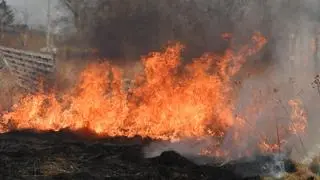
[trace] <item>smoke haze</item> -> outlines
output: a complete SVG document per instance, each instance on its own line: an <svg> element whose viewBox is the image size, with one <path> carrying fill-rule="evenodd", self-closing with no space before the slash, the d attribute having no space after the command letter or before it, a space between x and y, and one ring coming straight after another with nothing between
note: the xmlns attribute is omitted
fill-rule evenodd
<svg viewBox="0 0 320 180"><path fill-rule="evenodd" d="M319 73L318 64L318 57L314 52L314 40L316 36L316 31L319 27L319 13L316 8L320 6L319 1L314 0L302 1L290 1L282 0L280 1L251 1L244 5L239 4L236 8L240 11L233 10L230 17L233 25L233 33L236 40L242 40L234 43L240 43L247 39L249 34L254 31L259 31L266 35L268 40L268 44L264 51L260 56L250 59L244 67L238 78L243 81L239 89L235 115L243 116L254 125L247 124L246 128L247 133L243 133L240 142L242 149L236 149L236 154L252 147L252 143L257 141L260 132L267 132L274 140L277 135L277 128L290 124L290 115L291 109L287 102L292 99L300 99L307 113L308 119L308 130L306 135L300 135L292 137L281 137L287 142L283 145L292 150L292 156L297 159L305 158L311 148L313 152L318 142L317 135L319 132L319 124L317 120L320 98L316 91L311 85L315 75ZM172 144L169 149L173 149L179 151L183 154L195 153L194 148L190 148L190 144L182 144L176 145ZM236 127L230 129L225 139L223 148L229 149L233 149L228 137L231 137ZM147 148L148 155L153 155L149 148ZM162 144L163 149L168 149L168 146ZM256 67L257 71L250 71ZM161 148L157 148L156 155ZM191 152L186 152L188 148ZM252 109L253 105L257 107Z"/></svg>

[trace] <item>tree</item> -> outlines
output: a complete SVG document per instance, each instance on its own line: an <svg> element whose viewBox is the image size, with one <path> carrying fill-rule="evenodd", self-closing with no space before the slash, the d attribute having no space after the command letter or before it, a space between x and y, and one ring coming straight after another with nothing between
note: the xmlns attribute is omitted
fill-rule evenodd
<svg viewBox="0 0 320 180"><path fill-rule="evenodd" d="M264 11L270 10L265 8L265 0L254 1L214 0L112 0L60 0L61 7L67 12L69 23L73 25L78 33L77 40L84 41L76 44L83 44L88 43L92 47L99 50L99 55L112 59L137 59L151 51L157 50L164 46L168 41L178 41L187 46L183 53L184 60L191 59L199 56L204 52L223 52L229 46L228 42L221 38L221 33L228 32L235 34L239 31L238 36L244 38L235 38L244 41L251 36L251 31L260 26L262 30L267 29L261 27L266 27ZM251 24L245 22L249 19ZM241 27L239 22L244 22Z"/></svg>
<svg viewBox="0 0 320 180"><path fill-rule="evenodd" d="M0 22L1 34L1 38L3 38L4 33L4 29L8 26L12 24L14 21L14 14L10 6L8 5L7 4L5 0L0 0Z"/></svg>
<svg viewBox="0 0 320 180"><path fill-rule="evenodd" d="M69 18L68 20L70 23L70 20L77 31L78 37L79 39L83 40L88 33L89 32L90 24L94 22L94 17L96 13L97 7L97 0L60 0L61 7L63 7L69 15L70 18L71 16L71 21ZM65 23L67 19L68 18L62 18Z"/></svg>
<svg viewBox="0 0 320 180"><path fill-rule="evenodd" d="M26 47L27 46L28 36L28 26L29 22L30 14L27 9L23 9L25 10L18 11L15 16L15 24L19 24L23 27L25 27L26 28L22 28L20 33L19 40L21 43L22 47Z"/></svg>
<svg viewBox="0 0 320 180"><path fill-rule="evenodd" d="M188 54L193 54L197 56L194 52L207 51L222 47L222 46L212 42L217 42L214 38L220 38L220 32L216 29L212 29L212 27L219 27L223 29L221 25L217 25L216 16L222 16L223 11L216 7L215 1L199 0L179 0L175 1L167 0L158 1L150 0L137 0L133 1L123 0L60 0L60 5L68 14L68 19L73 25L77 31L78 41L81 40L89 43L95 48L99 49L100 55L114 59L134 59L153 50L157 50L169 41L180 41L192 49ZM227 19L220 21L227 25ZM83 42L77 44L85 44Z"/></svg>

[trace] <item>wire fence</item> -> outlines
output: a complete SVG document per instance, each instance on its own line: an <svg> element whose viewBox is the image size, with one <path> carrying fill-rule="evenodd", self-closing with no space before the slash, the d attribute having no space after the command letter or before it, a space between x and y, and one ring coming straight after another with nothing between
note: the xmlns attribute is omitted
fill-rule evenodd
<svg viewBox="0 0 320 180"><path fill-rule="evenodd" d="M16 79L18 85L30 91L38 90L40 80L49 81L47 80L52 80L54 74L56 70L56 63L55 56L52 54L38 53L10 48L0 46L0 68L6 67ZM46 84L48 83L43 83Z"/></svg>

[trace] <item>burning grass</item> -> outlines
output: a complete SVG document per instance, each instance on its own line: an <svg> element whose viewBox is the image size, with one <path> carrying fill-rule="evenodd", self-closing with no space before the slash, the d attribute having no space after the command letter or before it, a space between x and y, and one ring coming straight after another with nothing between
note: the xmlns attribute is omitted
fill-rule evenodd
<svg viewBox="0 0 320 180"><path fill-rule="evenodd" d="M131 137L135 135L148 136L152 138L168 140L177 140L183 138L197 138L205 136L220 136L235 122L232 113L233 109L232 86L230 79L240 68L247 58L261 49L266 42L263 36L257 32L252 38L252 42L237 51L229 50L223 57L207 54L184 67L181 66L180 54L183 48L180 44L170 46L162 53L153 53L142 59L144 70L135 80L135 86L127 92L123 90L122 70L107 63L90 65L81 75L79 84L72 90L61 97L57 97L55 93L46 94L42 93L26 96L15 106L13 111L5 114L3 118L7 123L11 123L18 129L32 128L38 130L57 130L68 128L75 130L83 128L87 128L103 136L126 136Z"/></svg>
<svg viewBox="0 0 320 180"><path fill-rule="evenodd" d="M232 47L222 55L208 53L184 66L181 56L184 47L179 43L171 45L163 51L151 53L142 59L143 71L133 80L130 89L125 91L123 73L120 68L107 63L100 63L90 64L81 74L79 79L74 88L63 93L53 90L48 93L42 92L27 95L12 107L12 111L4 113L0 125L0 132L4 133L12 130L31 129L38 131L59 131L66 128L75 131L86 129L101 137L115 137L119 136L130 137L138 136L172 142L178 142L189 138L194 142L208 142L203 144L197 153L210 156L235 157L250 156L258 152L278 152L283 150L282 141L279 137L287 137L288 134L298 136L306 130L306 115L299 100L293 100L288 103L292 108L291 123L283 128L279 134L270 138L263 132L259 132L258 138L250 148L244 148L244 141L253 134L258 135L255 131L255 122L240 115L235 115L235 107L237 96L233 79L237 74L246 60L261 50L267 41L260 33L256 33L251 37L251 42L236 49ZM54 170L54 166L65 166L62 159L50 159L50 163L44 163L43 167L48 174L60 171L58 167ZM255 112L257 107L253 107L249 112ZM226 147L225 144L232 144L231 148ZM234 152L239 149L243 151ZM249 129L248 124L252 125Z"/></svg>

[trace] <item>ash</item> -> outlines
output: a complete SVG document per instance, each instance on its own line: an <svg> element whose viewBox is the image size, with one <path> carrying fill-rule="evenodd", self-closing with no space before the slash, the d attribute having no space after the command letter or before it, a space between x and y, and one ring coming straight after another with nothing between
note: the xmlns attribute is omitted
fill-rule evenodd
<svg viewBox="0 0 320 180"><path fill-rule="evenodd" d="M153 141L149 139L143 139L139 137L129 138L122 137L101 139L91 138L90 134L77 135L68 131L38 133L27 131L12 132L0 135L0 179L59 179L83 179L87 180L104 179L188 179L259 179L263 174L260 170L254 171L258 165L267 169L275 169L269 167L277 164L272 162L282 162L283 158L276 159L275 156L269 156L249 160L240 160L228 163L222 166L214 163L214 160L204 156L194 157L185 157L173 151L167 151L163 152L158 156L148 158L144 157L143 148ZM213 162L199 164L194 160L202 158L201 162ZM279 172L285 171L285 167L281 163Z"/></svg>

